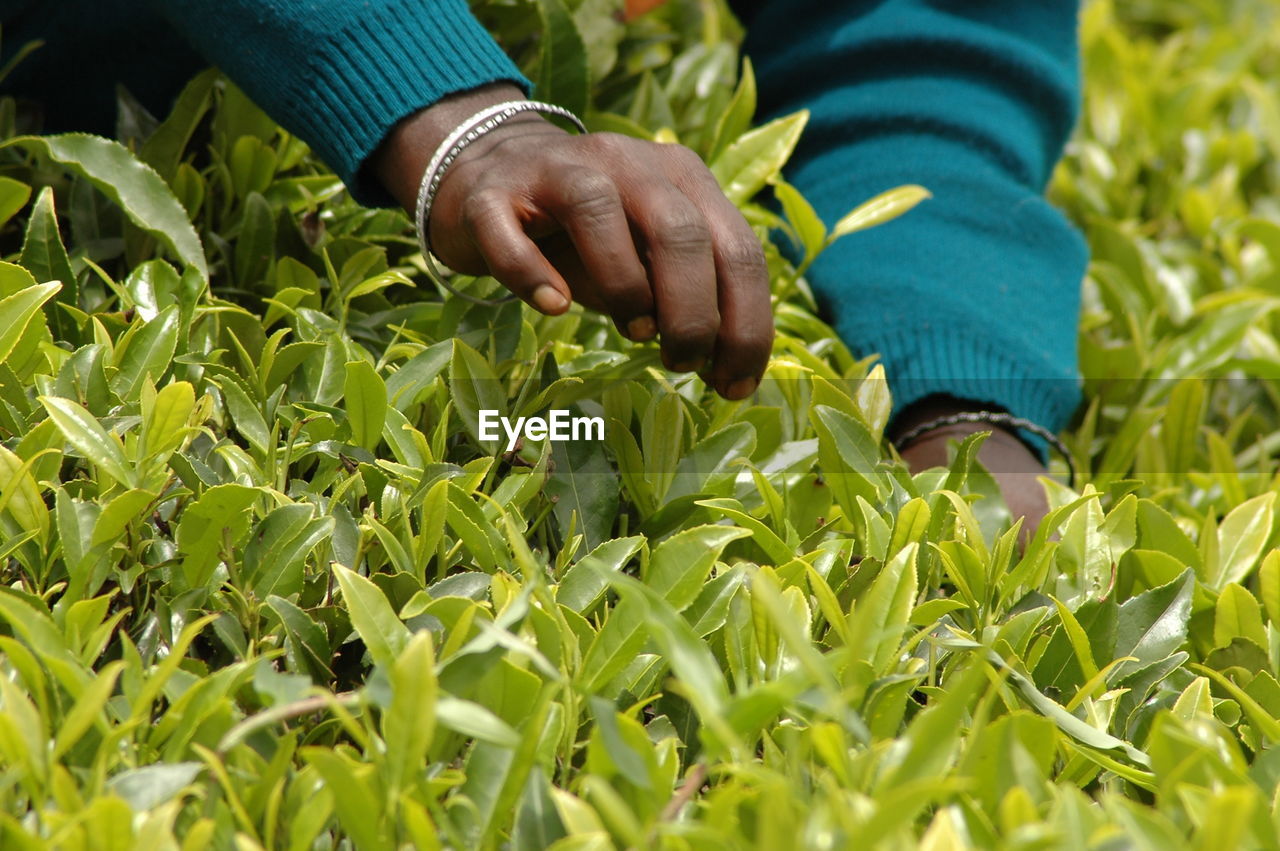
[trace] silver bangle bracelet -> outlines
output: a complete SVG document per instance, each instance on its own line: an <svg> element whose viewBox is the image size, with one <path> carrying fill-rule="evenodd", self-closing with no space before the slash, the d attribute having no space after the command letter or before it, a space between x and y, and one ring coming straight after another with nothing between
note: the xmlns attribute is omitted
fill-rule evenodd
<svg viewBox="0 0 1280 851"><path fill-rule="evenodd" d="M468 118L441 143L430 160L421 180L415 205L415 224L419 243L427 273L434 283L453 295L473 303L488 306L496 306L517 298L513 295L498 299L483 299L455 289L444 278L432 257L428 233L428 220L442 179L447 170L467 146L512 117L525 112L534 112L561 117L570 122L581 133L588 132L582 121L567 109L549 103L528 100L504 102L479 111Z"/></svg>

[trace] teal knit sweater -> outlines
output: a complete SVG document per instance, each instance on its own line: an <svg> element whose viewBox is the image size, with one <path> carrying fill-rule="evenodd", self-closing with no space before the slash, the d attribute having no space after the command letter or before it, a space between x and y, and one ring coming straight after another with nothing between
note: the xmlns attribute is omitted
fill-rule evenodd
<svg viewBox="0 0 1280 851"><path fill-rule="evenodd" d="M840 336L859 354L881 353L899 408L929 395L945 394L997 405L1055 429L1063 426L1078 402L1075 344L1080 282L1086 259L1083 241L1040 195L1074 120L1078 90L1075 0L743 0L738 10L752 25L747 49L756 62L764 118L806 107L814 116L788 175L828 222L883 189L909 182L926 185L935 197L895 223L843 239L819 259L809 279ZM361 175L361 166L396 121L446 94L500 79L528 84L469 12L465 0L153 0L0 0L6 56L31 37L44 37L49 44L5 83L5 90L43 98L48 129L110 129L117 81L158 112L204 60L218 65L278 121L303 139L367 202L385 202L385 193Z"/></svg>
<svg viewBox="0 0 1280 851"><path fill-rule="evenodd" d="M844 238L823 254L810 270L809 280L839 335L859 354L881 353L898 409L935 393L995 404L1056 431L1064 427L1080 401L1076 351L1080 287L1088 257L1083 239L1041 195L1076 118L1079 89L1076 0L776 0L750 3L748 51L755 61L764 118L807 107L813 116L787 174L829 224L862 200L905 182L923 184L935 196L895 222Z"/></svg>

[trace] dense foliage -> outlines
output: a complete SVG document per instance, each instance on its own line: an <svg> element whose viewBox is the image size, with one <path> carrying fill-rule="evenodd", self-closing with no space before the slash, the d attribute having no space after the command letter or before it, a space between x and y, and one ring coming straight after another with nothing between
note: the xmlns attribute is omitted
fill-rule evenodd
<svg viewBox="0 0 1280 851"><path fill-rule="evenodd" d="M439 297L426 285L405 215L358 207L307 150L212 72L196 78L161 123L122 97L119 138L20 136L14 104L0 106L0 643L0 847L9 848L694 848L1280 846L1280 554L1275 544L1280 278L1280 30L1268 2L1094 2L1083 13L1086 115L1052 189L1093 245L1081 342L1088 405L1068 437L1082 474L1075 490L1050 484L1054 511L1024 551L967 440L950 468L910 477L881 438L890 403L879 368L855 360L814 315L800 269L769 248L780 332L769 377L754 400L728 404L693 379L660 371L654 347L628 344L598 315L539 317L516 303L493 309ZM585 113L594 127L682 141L700 152L761 233L781 228L804 257L921 199L911 188L854 213L830 234L778 173L805 123L801 115L751 130L755 84L738 63L735 26L715 3L686 0L623 24L610 0L493 2L479 10L548 96ZM480 408L520 415L564 407L607 419L605 443L527 443L513 452L479 435ZM780 206L752 200L770 183ZM493 281L459 279L479 293Z"/></svg>

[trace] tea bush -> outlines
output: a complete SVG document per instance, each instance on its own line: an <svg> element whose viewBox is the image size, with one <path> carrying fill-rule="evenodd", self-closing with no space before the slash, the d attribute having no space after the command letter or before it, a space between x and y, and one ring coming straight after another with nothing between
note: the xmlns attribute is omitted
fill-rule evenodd
<svg viewBox="0 0 1280 851"><path fill-rule="evenodd" d="M1053 196L1087 232L1093 252L1080 340L1088 403L1068 436L1080 481L1048 485L1053 511L1024 550L975 455L980 437L958 445L952 467L911 477L881 436L891 404L880 367L855 359L814 314L802 268L828 241L905 211L926 193L909 186L856 211L829 232L778 174L806 121L800 114L753 129L754 81L736 53L737 27L715 2L683 1L625 23L608 0L489 2L477 9L550 98L587 113L593 127L682 142L699 151L762 236L780 229L805 259L799 267L769 247L779 335L768 377L753 400L733 404L659 368L655 347L626 343L602 317L575 311L558 318L440 298L426 283L406 216L355 206L329 172L213 71L195 78L162 122L122 96L119 138L20 135L12 101L0 109L0 846L7 848L417 848L1280 847L1280 554L1276 542L1280 142L1276 12L1267 2L1089 2L1081 26L1088 85L1084 120L1053 183ZM528 441L511 451L478 428L481 409L531 416L554 407L605 419L604 443ZM492 280L459 278L456 285L489 294ZM753 200L771 184L778 206Z"/></svg>

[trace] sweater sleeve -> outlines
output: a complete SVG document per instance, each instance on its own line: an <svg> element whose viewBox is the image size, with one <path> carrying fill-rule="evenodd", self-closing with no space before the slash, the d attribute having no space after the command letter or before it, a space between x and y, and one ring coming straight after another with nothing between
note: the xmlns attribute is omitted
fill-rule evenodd
<svg viewBox="0 0 1280 851"><path fill-rule="evenodd" d="M1079 401L1076 348L1080 287L1088 257L1083 239L1041 195L1075 120L1079 95L1075 0L886 0L840 3L823 0L742 0L740 11L753 12L747 48L756 64L763 118L808 108L812 118L786 173L829 223L876 193L907 183L924 184L934 196L897 221L841 239L812 265L807 278L838 333L859 355L881 354L899 409L935 393L997 405L1053 429L1063 428Z"/></svg>
<svg viewBox="0 0 1280 851"><path fill-rule="evenodd" d="M466 0L163 0L154 4L181 34L210 62L218 66L281 125L307 142L323 161L336 171L358 200L374 205L392 203L385 191L362 171L363 165L397 121L445 96L497 81L510 81L529 89L526 79L470 12Z"/></svg>

